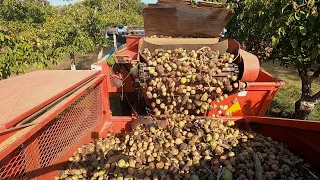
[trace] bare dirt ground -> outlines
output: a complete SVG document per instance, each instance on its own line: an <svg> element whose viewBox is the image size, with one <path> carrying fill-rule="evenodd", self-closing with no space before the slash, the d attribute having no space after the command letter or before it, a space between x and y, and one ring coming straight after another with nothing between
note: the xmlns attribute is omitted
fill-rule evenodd
<svg viewBox="0 0 320 180"><path fill-rule="evenodd" d="M96 50L89 53L83 54L76 54L75 58L76 66L77 70L90 70L91 68L91 64L93 64L98 61L97 55L98 57L99 50ZM50 68L50 69L55 70L70 70L70 63L69 58L65 58L56 65L52 65ZM109 49L110 48L106 48L103 53L107 53Z"/></svg>

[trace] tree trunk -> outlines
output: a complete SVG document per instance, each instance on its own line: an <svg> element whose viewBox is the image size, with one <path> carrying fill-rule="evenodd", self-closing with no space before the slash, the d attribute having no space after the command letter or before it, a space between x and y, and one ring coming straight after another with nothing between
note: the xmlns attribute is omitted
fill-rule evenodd
<svg viewBox="0 0 320 180"><path fill-rule="evenodd" d="M104 49L102 45L100 48L100 50L98 54L98 58L97 56L98 61L102 59L103 55L103 54Z"/></svg>
<svg viewBox="0 0 320 180"><path fill-rule="evenodd" d="M316 105L316 103L307 99L299 99L295 104L295 113L293 114L293 118L295 119L299 119L306 120L315 107Z"/></svg>
<svg viewBox="0 0 320 180"><path fill-rule="evenodd" d="M320 91L312 96L311 95L311 86L312 82L315 77L315 73L313 76L309 76L305 70L299 70L299 75L302 81L302 92L301 97L295 104L295 111L293 115L293 118L297 119L301 119L303 120L307 119L310 114L314 109L320 98Z"/></svg>
<svg viewBox="0 0 320 180"><path fill-rule="evenodd" d="M0 77L0 80L5 79L6 79L10 76L6 73L5 72L5 71L0 71L1 72L2 72L2 77Z"/></svg>
<svg viewBox="0 0 320 180"><path fill-rule="evenodd" d="M76 70L75 60L75 56L74 52L71 52L70 54L70 58L71 70Z"/></svg>

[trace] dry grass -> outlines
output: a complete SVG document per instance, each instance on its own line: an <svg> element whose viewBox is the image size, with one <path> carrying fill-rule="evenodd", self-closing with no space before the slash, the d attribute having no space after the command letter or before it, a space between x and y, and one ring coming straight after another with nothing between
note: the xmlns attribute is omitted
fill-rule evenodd
<svg viewBox="0 0 320 180"><path fill-rule="evenodd" d="M76 66L77 70L86 70L91 69L91 64L97 62L97 57L98 51L94 51L86 54L76 54L75 57ZM62 70L60 69L66 70L70 70L70 62L69 58L65 58L65 59L61 61L56 65L52 65L50 68L50 69L55 70Z"/></svg>

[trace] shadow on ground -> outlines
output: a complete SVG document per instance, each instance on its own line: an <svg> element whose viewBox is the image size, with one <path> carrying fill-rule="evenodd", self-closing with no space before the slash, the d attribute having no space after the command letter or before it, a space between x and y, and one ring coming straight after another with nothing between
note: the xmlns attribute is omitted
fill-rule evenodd
<svg viewBox="0 0 320 180"><path fill-rule="evenodd" d="M288 118L293 118L293 112L291 111L285 106L277 100L273 100L266 114L266 116L271 117Z"/></svg>

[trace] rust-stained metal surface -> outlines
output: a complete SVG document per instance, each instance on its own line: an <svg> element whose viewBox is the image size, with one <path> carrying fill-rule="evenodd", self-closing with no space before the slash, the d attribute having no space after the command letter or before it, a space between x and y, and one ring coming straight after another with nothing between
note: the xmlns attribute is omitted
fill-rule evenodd
<svg viewBox="0 0 320 180"><path fill-rule="evenodd" d="M38 71L18 76L1 81L0 84L0 130L6 129L13 126L17 123L51 102L65 94L67 92L75 88L82 83L86 81L99 73L98 71L87 71L81 70L77 71L59 70L52 71L50 70L44 70L42 71Z"/></svg>
<svg viewBox="0 0 320 180"><path fill-rule="evenodd" d="M225 6L219 3L205 2L199 3L196 7L192 7L190 1L174 0L159 0L157 4L151 4L144 8L144 22L145 32L146 36L150 36L155 35L159 36L161 35L165 36L180 37L218 37L231 18L233 14L233 12Z"/></svg>

